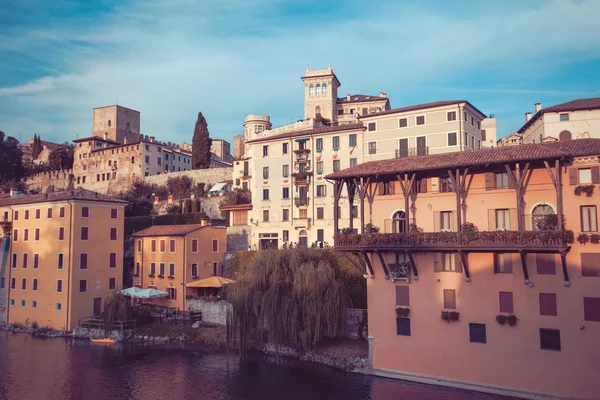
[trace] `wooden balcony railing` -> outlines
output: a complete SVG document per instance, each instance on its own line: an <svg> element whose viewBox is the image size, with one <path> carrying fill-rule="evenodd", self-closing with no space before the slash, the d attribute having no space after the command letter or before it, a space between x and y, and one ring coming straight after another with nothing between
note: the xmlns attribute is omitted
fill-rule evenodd
<svg viewBox="0 0 600 400"><path fill-rule="evenodd" d="M414 147L402 149L396 149L395 152L395 158L404 158L429 155L429 147L427 146L423 146L419 147Z"/></svg>
<svg viewBox="0 0 600 400"><path fill-rule="evenodd" d="M299 185L302 184L309 184L310 180L314 173L310 172L299 172L297 173L293 173L292 175L294 179L295 184Z"/></svg>
<svg viewBox="0 0 600 400"><path fill-rule="evenodd" d="M399 233L340 234L335 237L335 247L341 249L347 248L360 249L408 248L424 249L473 248L495 248L501 249L536 247L551 247L556 248L563 247L574 242L574 231L527 231L523 232L513 231L482 231L480 232L440 232L412 233L408 235Z"/></svg>
<svg viewBox="0 0 600 400"><path fill-rule="evenodd" d="M311 151L312 150L304 148L306 149L298 149L294 150L294 152L298 158L307 158Z"/></svg>

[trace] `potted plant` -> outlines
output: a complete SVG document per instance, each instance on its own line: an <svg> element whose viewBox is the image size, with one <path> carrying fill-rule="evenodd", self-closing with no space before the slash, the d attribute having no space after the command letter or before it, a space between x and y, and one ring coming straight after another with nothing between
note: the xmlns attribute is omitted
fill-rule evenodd
<svg viewBox="0 0 600 400"><path fill-rule="evenodd" d="M595 244L596 244L600 243L600 235L596 234L589 235L590 243Z"/></svg>
<svg viewBox="0 0 600 400"><path fill-rule="evenodd" d="M514 326L517 324L518 318L513 314L497 314L496 319L497 323L501 325L505 325L507 322L509 326Z"/></svg>
<svg viewBox="0 0 600 400"><path fill-rule="evenodd" d="M169 275L168 278L168 279L173 280L174 278L174 276L173 275Z"/></svg>
<svg viewBox="0 0 600 400"><path fill-rule="evenodd" d="M164 278L164 275L160 274L162 275L158 275L158 278Z"/></svg>
<svg viewBox="0 0 600 400"><path fill-rule="evenodd" d="M593 194L595 187L594 185L579 185L575 187L574 192L575 195L579 196L583 193L585 193L587 197L591 197Z"/></svg>
<svg viewBox="0 0 600 400"><path fill-rule="evenodd" d="M150 278L154 278L155 276L155 274L150 274L148 275Z"/></svg>
<svg viewBox="0 0 600 400"><path fill-rule="evenodd" d="M577 240L580 244L584 244L588 243L590 239L588 235L583 233L578 235Z"/></svg>
<svg viewBox="0 0 600 400"><path fill-rule="evenodd" d="M441 315L441 319L449 323L451 321L459 321L459 312L453 311L442 311Z"/></svg>
<svg viewBox="0 0 600 400"><path fill-rule="evenodd" d="M399 306L398 308L397 306L395 310L397 318L398 317L408 317L410 313L410 308L408 307L403 307Z"/></svg>

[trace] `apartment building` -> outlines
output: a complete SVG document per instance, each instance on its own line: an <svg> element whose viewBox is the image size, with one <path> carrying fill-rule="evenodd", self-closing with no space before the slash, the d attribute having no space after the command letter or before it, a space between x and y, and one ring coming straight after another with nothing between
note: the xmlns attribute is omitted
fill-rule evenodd
<svg viewBox="0 0 600 400"><path fill-rule="evenodd" d="M582 139L573 141L501 147L473 152L461 152L369 162L331 174L325 178L335 181L333 211L348 186L358 192L357 205L372 211L355 219L358 235L343 231L335 240L335 250L345 254L367 277L370 345L374 370L406 379L529 398L537 395L576 398L596 398L597 392L600 326L600 251L597 211L600 195L592 189L600 182L600 139ZM380 230L367 232L365 228L370 222ZM343 223L335 218L335 229L341 228Z"/></svg>
<svg viewBox="0 0 600 400"><path fill-rule="evenodd" d="M522 141L524 144L531 143L540 143L554 140L565 141L584 138L600 138L600 98L588 98L584 99L578 99L546 108L542 108L542 103L535 103L535 113L532 118L531 112L525 113L525 124L516 132L522 136Z"/></svg>
<svg viewBox="0 0 600 400"><path fill-rule="evenodd" d="M37 322L39 326L46 326L61 330L70 330L77 326L81 318L101 314L103 302L109 295L122 288L123 266L123 243L124 207L126 202L83 189L5 199L0 200L0 213L3 217L5 232L10 233L4 238L3 257L6 261L4 274L0 279L0 293L6 300L5 320L0 322L23 324Z"/></svg>
<svg viewBox="0 0 600 400"><path fill-rule="evenodd" d="M497 146L499 147L510 146L514 146L523 144L523 138L521 134L517 133L513 133L502 138L497 141Z"/></svg>
<svg viewBox="0 0 600 400"><path fill-rule="evenodd" d="M166 298L153 299L152 303L158 305L186 310L186 296L194 294L195 289L187 289L186 285L197 280L213 276L222 276L222 266L227 240L227 231L225 227L214 227L202 224L192 224L188 225L153 226L133 234L135 242L134 259L134 284L139 287L146 288L153 288L169 293Z"/></svg>

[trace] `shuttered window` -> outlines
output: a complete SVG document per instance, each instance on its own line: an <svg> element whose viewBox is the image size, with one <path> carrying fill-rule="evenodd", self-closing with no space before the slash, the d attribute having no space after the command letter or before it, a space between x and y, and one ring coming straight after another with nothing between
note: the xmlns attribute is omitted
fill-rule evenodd
<svg viewBox="0 0 600 400"><path fill-rule="evenodd" d="M495 273L505 273L512 274L513 270L513 255L509 253L494 253L494 269Z"/></svg>
<svg viewBox="0 0 600 400"><path fill-rule="evenodd" d="M172 253L174 253L176 250L175 240L173 239L171 239L169 243L169 251Z"/></svg>
<svg viewBox="0 0 600 400"><path fill-rule="evenodd" d="M589 321L600 322L600 298L586 297L583 298L584 306L584 320Z"/></svg>
<svg viewBox="0 0 600 400"><path fill-rule="evenodd" d="M600 277L600 253L581 253L581 259L582 277Z"/></svg>
<svg viewBox="0 0 600 400"><path fill-rule="evenodd" d="M445 289L443 290L444 302L444 309L456 309L456 301L455 290L453 289Z"/></svg>
<svg viewBox="0 0 600 400"><path fill-rule="evenodd" d="M109 258L109 268L116 268L117 264L117 254L115 253L110 253Z"/></svg>
<svg viewBox="0 0 600 400"><path fill-rule="evenodd" d="M407 286L396 286L396 305L399 306L404 306L406 307L410 306L409 295L409 287Z"/></svg>
<svg viewBox="0 0 600 400"><path fill-rule="evenodd" d="M581 232L598 232L597 225L597 209L595 205L593 206L581 206L580 210Z"/></svg>
<svg viewBox="0 0 600 400"><path fill-rule="evenodd" d="M540 311L540 315L549 316L557 316L557 307L556 294L546 293L540 293L539 296Z"/></svg>
<svg viewBox="0 0 600 400"><path fill-rule="evenodd" d="M536 256L536 267L538 275L555 275L556 273L555 258L555 254L551 254L538 253Z"/></svg>
<svg viewBox="0 0 600 400"><path fill-rule="evenodd" d="M397 335L402 336L411 336L410 318L398 318L396 319L397 323Z"/></svg>
<svg viewBox="0 0 600 400"><path fill-rule="evenodd" d="M600 183L600 167L594 166L590 168L569 168L569 181L570 185L575 185L579 184L583 185L588 184L595 184Z"/></svg>
<svg viewBox="0 0 600 400"><path fill-rule="evenodd" d="M540 328L540 348L543 350L551 350L560 351L561 349L560 334L560 330L550 329L546 329Z"/></svg>
<svg viewBox="0 0 600 400"><path fill-rule="evenodd" d="M192 252L196 253L197 251L198 253L198 239L193 239L192 242Z"/></svg>
<svg viewBox="0 0 600 400"><path fill-rule="evenodd" d="M151 252L154 253L156 252L156 240L152 240L151 243Z"/></svg>
<svg viewBox="0 0 600 400"><path fill-rule="evenodd" d="M88 267L88 257L87 253L81 253L80 256L80 269L87 269Z"/></svg>
<svg viewBox="0 0 600 400"><path fill-rule="evenodd" d="M368 123L368 131L375 131L376 129L376 123L374 122L370 122L372 123Z"/></svg>
<svg viewBox="0 0 600 400"><path fill-rule="evenodd" d="M166 241L164 240L160 240L160 252L162 253L166 252Z"/></svg>
<svg viewBox="0 0 600 400"><path fill-rule="evenodd" d="M486 324L470 323L469 326L469 332L470 342L475 343L486 343Z"/></svg>
<svg viewBox="0 0 600 400"><path fill-rule="evenodd" d="M81 227L81 240L88 240L89 235L88 234L88 227Z"/></svg>
<svg viewBox="0 0 600 400"><path fill-rule="evenodd" d="M499 311L502 313L512 313L514 312L513 303L513 293L511 292L499 292Z"/></svg>

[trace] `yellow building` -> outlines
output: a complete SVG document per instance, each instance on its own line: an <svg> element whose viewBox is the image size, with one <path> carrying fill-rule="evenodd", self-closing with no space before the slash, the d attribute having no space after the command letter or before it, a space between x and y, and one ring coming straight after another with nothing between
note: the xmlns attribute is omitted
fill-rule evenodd
<svg viewBox="0 0 600 400"><path fill-rule="evenodd" d="M185 289L186 285L191 282L209 277L222 275L222 264L227 243L227 228L196 224L189 225L154 226L135 233L134 278L134 284L139 287L148 288L154 288L169 293L166 298L153 299L152 304L173 308L186 309L186 296L194 294L194 289L187 289L189 293Z"/></svg>
<svg viewBox="0 0 600 400"><path fill-rule="evenodd" d="M4 199L0 200L0 212L10 236L10 245L4 255L7 260L4 270L0 269L0 274L4 279L4 295L7 300L5 319L6 323L31 324L36 321L39 326L48 326L55 329L70 330L76 326L81 318L100 314L104 300L122 286L123 264L124 201L82 189L76 190Z"/></svg>

